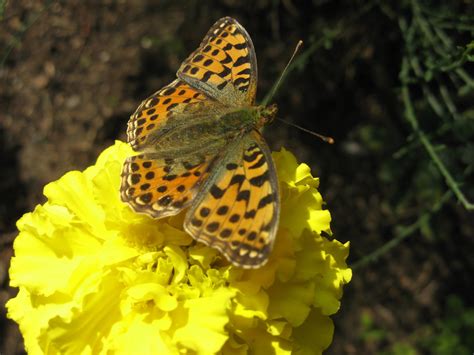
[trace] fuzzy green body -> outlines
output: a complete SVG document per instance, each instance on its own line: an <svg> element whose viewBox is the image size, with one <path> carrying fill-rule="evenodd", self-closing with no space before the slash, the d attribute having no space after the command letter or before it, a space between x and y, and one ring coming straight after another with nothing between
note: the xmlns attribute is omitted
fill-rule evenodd
<svg viewBox="0 0 474 355"><path fill-rule="evenodd" d="M237 138L246 134L255 129L261 128L267 119L263 113L263 108L256 106L233 109L220 109L202 114L193 113L191 117L183 113L182 118L175 119L175 122L169 122L153 137L149 137L153 140L152 144L154 153L163 157L168 157L185 156L198 154L202 155L213 154L223 149Z"/></svg>

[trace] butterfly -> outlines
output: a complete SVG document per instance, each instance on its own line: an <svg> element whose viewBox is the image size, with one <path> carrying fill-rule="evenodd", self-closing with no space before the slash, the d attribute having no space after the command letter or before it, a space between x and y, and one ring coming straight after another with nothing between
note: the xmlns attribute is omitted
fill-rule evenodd
<svg viewBox="0 0 474 355"><path fill-rule="evenodd" d="M255 105L257 82L257 66L255 50L251 39L246 30L233 18L225 17L217 21L210 29L199 46L181 65L177 73L177 79L143 101L128 122L127 141L138 154L127 158L123 166L120 193L122 201L130 205L133 210L157 218L172 216L189 207L184 222L184 228L194 239L218 250L234 265L244 268L257 268L266 263L273 246L278 226L280 206L279 189L275 166L269 149L261 134L263 126L274 119L276 112L276 105L260 106Z"/></svg>

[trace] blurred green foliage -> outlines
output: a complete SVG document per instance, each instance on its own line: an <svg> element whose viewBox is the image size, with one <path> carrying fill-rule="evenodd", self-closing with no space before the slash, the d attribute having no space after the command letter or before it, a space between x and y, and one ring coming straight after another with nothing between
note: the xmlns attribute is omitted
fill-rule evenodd
<svg viewBox="0 0 474 355"><path fill-rule="evenodd" d="M452 12L450 8L441 7L426 7L416 0L410 0L411 14L410 18L400 18L399 23L405 42L405 49L400 76L402 87L402 98L405 109L405 116L411 126L416 140L420 142L431 161L437 168L449 187L466 209L473 210L474 206L467 196L472 196L473 186L469 186L465 183L473 178L474 167L465 157L470 155L471 147L470 142L474 141L474 121L472 115L472 93L474 89L474 81L465 67L473 61L472 50L474 46L472 39L464 45L456 45L453 37L473 30L463 26L466 17ZM452 23L453 34L448 33L445 27L445 23ZM416 91L422 89L418 99Z"/></svg>
<svg viewBox="0 0 474 355"><path fill-rule="evenodd" d="M407 227L399 224L395 227L395 238L375 252L365 257L353 266L358 267L375 260L417 230L426 237L431 238L436 234L430 218L447 202L452 200L451 194L467 211L473 211L474 187L474 85L471 67L474 60L474 15L460 13L456 2L443 2L412 0L405 0L396 8L385 2L380 2L384 13L397 23L403 40L403 52L399 70L399 92L405 118L410 130L405 143L393 155L393 159L383 162L378 173L379 179L387 186L392 186L389 206L399 220L408 219L414 214L419 217ZM383 148L391 138L388 130L381 130L372 126L359 127L358 136L368 150L383 152Z"/></svg>
<svg viewBox="0 0 474 355"><path fill-rule="evenodd" d="M3 19L6 7L6 0L0 0L0 20L2 20Z"/></svg>
<svg viewBox="0 0 474 355"><path fill-rule="evenodd" d="M424 353L438 355L470 355L474 346L474 308L466 307L458 296L454 295L450 295L447 299L443 313L443 317L435 320L419 329L405 339L401 340L390 341L390 336L389 332L379 328L368 313L363 313L360 321L361 331L359 336L361 341L370 348L370 343L374 348L385 349L380 352L381 355L415 355Z"/></svg>

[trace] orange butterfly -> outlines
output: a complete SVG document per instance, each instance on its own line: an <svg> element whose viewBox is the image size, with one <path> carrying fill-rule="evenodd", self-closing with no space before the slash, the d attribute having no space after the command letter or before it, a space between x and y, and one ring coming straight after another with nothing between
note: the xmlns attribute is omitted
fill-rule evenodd
<svg viewBox="0 0 474 355"><path fill-rule="evenodd" d="M226 17L217 21L211 28L198 48L182 64L177 73L177 79L142 102L129 121L127 131L128 141L139 154L126 159L123 167L121 189L121 199L132 207L135 211L159 218L175 215L185 208L189 207L183 227L196 240L221 251L228 260L237 266L245 268L258 268L267 261L273 245L278 225L280 207L277 175L270 151L261 134L262 127L273 119L276 113L276 106L256 106L257 68L255 51L251 40L245 29L234 18Z"/></svg>

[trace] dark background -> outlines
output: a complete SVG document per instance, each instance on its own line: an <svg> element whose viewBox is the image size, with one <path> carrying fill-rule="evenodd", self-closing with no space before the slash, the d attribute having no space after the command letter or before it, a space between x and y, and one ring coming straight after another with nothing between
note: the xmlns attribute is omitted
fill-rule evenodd
<svg viewBox="0 0 474 355"><path fill-rule="evenodd" d="M334 146L276 121L266 131L266 137L273 151L283 146L312 167L313 174L321 178L320 190L332 215L332 229L337 240L351 242L350 266L354 266L353 282L346 286L341 310L335 317L334 341L327 353L440 354L471 354L474 349L474 299L473 295L474 249L474 215L458 199L474 200L474 115L473 48L467 48L474 31L474 5L469 1L293 1L289 0L219 1L32 1L0 1L0 354L22 353L22 340L15 323L6 319L5 302L18 291L9 288L8 272L17 219L43 201L42 186L73 169L81 170L94 163L100 151L118 139L125 140L126 121L142 99L172 81L181 61L195 49L210 26L222 16L233 16L242 24L253 38L259 65L258 99L262 99L281 72L299 39L305 42L291 72L275 98L281 118L335 138Z"/></svg>

